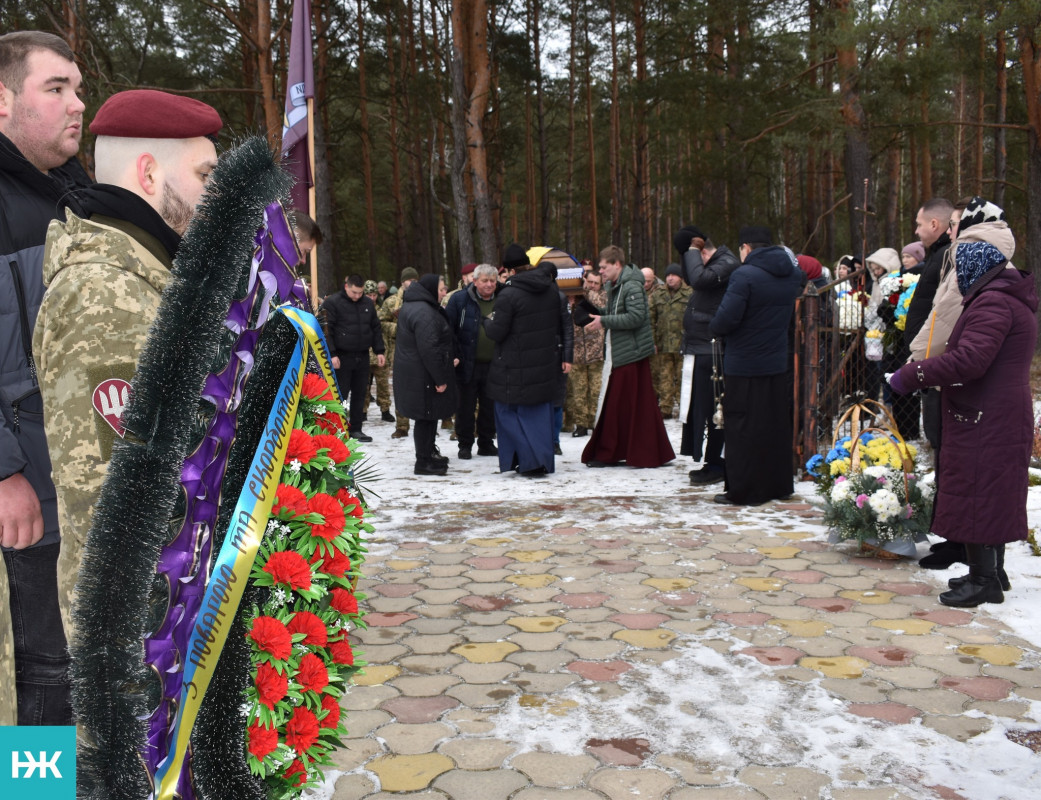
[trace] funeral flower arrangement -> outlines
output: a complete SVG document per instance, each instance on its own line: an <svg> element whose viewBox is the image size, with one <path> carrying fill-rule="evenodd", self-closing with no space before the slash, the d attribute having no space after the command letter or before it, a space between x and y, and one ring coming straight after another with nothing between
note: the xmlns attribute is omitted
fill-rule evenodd
<svg viewBox="0 0 1041 800"><path fill-rule="evenodd" d="M843 332L854 332L858 330L863 322L865 306L868 300L867 296L863 292L846 290L836 298L839 327Z"/></svg>
<svg viewBox="0 0 1041 800"><path fill-rule="evenodd" d="M891 435L864 430L858 435L856 445L849 436L839 440L826 456L817 454L806 463L807 472L815 479L818 494L823 502L825 522L843 539L890 541L928 532L935 484L921 474L915 465L916 449ZM853 447L859 451L860 469L853 469Z"/></svg>
<svg viewBox="0 0 1041 800"><path fill-rule="evenodd" d="M270 519L250 579L255 585L269 587L260 605L254 607L248 627L254 677L245 701L247 759L252 773L266 781L273 798L294 798L321 779L320 767L332 763L328 755L346 732L339 703L349 677L359 669L347 637L352 627L364 627L357 602L365 596L354 591L365 549L360 535L373 529L365 520L365 506L357 495L354 476L362 456L344 427L342 405L334 399L328 383L318 375L306 374Z"/></svg>
<svg viewBox="0 0 1041 800"><path fill-rule="evenodd" d="M885 352L894 353L898 350L906 324L907 312L919 279L917 274L902 274L898 271L893 271L879 279L879 285L882 295L882 299L876 311L879 324L876 328L881 329Z"/></svg>

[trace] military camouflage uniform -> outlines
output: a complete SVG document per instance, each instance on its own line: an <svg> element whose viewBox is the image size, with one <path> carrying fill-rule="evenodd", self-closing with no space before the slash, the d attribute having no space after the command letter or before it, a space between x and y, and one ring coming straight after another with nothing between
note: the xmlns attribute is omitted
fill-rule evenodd
<svg viewBox="0 0 1041 800"><path fill-rule="evenodd" d="M387 297L383 304L379 309L378 316L382 326L382 330L386 351L386 369L388 375L392 374L397 325L397 314L402 307L404 289L399 289L398 293ZM395 431L408 431L410 426L409 419L398 414L395 405Z"/></svg>
<svg viewBox="0 0 1041 800"><path fill-rule="evenodd" d="M12 726L17 724L17 708L13 631L11 618L9 589L5 562L0 558L0 726Z"/></svg>
<svg viewBox="0 0 1041 800"><path fill-rule="evenodd" d="M568 377L567 394L567 412L574 425L592 430L594 426L601 385L604 356L605 330L590 332L574 325L574 361ZM603 290L599 292L586 291L586 298L599 309L606 305L606 294Z"/></svg>
<svg viewBox="0 0 1041 800"><path fill-rule="evenodd" d="M683 360L680 352L683 334L683 317L693 289L683 283L678 290L672 291L666 286L659 286L650 296L650 314L656 350L651 362L654 383L661 411L665 418L671 417L674 405L678 403Z"/></svg>
<svg viewBox="0 0 1041 800"><path fill-rule="evenodd" d="M165 248L153 236L126 222L103 217L84 220L70 213L66 223L52 222L48 231L44 260L44 281L49 287L40 309L33 340L45 410L45 427L50 449L62 539L58 568L59 601L67 635L73 637L69 614L83 547L117 433L102 414L120 415L126 398L120 389L109 384L94 400L95 390L111 378L129 383L159 305L161 292L170 280L172 263Z"/></svg>

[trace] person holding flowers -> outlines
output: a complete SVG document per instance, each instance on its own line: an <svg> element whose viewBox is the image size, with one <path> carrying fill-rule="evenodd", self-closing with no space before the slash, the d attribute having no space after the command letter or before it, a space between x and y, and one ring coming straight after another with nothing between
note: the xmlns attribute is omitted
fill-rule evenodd
<svg viewBox="0 0 1041 800"><path fill-rule="evenodd" d="M1033 440L1033 411L1029 375L1037 332L1036 314L1038 303L1032 276L1016 269L998 247L987 241L963 242L954 247L955 278L963 307L942 354L904 365L888 379L894 391L902 395L924 387L940 387L943 419L942 438L943 457L938 466L936 502L932 530L940 536L965 545L969 575L951 581L951 590L940 595L940 602L954 607L973 607L985 602L1003 602L1008 583L1003 568L1004 544L1027 538L1026 498L1028 485L1028 466Z"/></svg>

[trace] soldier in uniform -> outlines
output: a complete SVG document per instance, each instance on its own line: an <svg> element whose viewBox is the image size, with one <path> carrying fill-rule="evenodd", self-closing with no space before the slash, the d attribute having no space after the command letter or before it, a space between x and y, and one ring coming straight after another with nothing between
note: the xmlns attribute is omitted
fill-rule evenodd
<svg viewBox="0 0 1041 800"><path fill-rule="evenodd" d="M412 281L418 280L418 271L411 267L407 267L402 270L400 278L401 287L395 294L388 296L379 310L379 319L382 325L382 332L387 354L387 368L393 375L393 355L395 347L398 316L402 305L404 291ZM395 430L392 434L392 438L404 438L408 436L410 427L409 419L397 413L397 408L395 403Z"/></svg>
<svg viewBox="0 0 1041 800"><path fill-rule="evenodd" d="M53 222L48 230L44 259L44 280L48 287L41 306L33 340L44 403L46 428L63 538L58 566L60 604L69 639L75 638L68 619L82 552L116 437L124 435L121 419L140 352L159 307L161 293L171 279L172 262L216 162L214 137L223 125L217 111L198 100L151 90L135 90L114 94L101 107L89 128L97 137L95 153L97 185L74 193L80 213L68 212L66 223Z"/></svg>
<svg viewBox="0 0 1041 800"><path fill-rule="evenodd" d="M32 328L44 293L42 271L44 242L48 224L61 213L61 199L70 189L91 183L77 159L85 106L77 93L82 79L67 42L52 34L35 31L19 31L0 36L0 545L4 546L0 569L0 724L68 725L72 719L68 678L68 657L58 604L57 565L60 547L57 505L43 424L42 403L32 345Z"/></svg>
<svg viewBox="0 0 1041 800"><path fill-rule="evenodd" d="M605 335L603 331L589 331L578 325L574 325L574 361L569 375L567 396L568 416L576 422L572 438L584 437L594 427L601 386L604 356L604 341ZM600 308L606 304L606 295L602 287L602 279L598 270L587 270L583 278L584 297L594 306ZM573 306L577 301L579 296L569 298Z"/></svg>
<svg viewBox="0 0 1041 800"><path fill-rule="evenodd" d="M395 418L390 412L391 395L390 390L390 355L385 355L382 365L375 350L370 348L369 366L370 370L369 396L371 400L371 386L375 381L376 389L376 402L381 411L381 419L386 422L394 422ZM378 285L373 279L365 280L364 293L378 308L379 302Z"/></svg>
<svg viewBox="0 0 1041 800"><path fill-rule="evenodd" d="M665 287L658 287L650 296L650 312L656 352L652 357L652 370L656 377L660 409L664 418L670 418L678 398L683 365L681 350L683 335L683 319L686 306L692 294L692 289L683 283L681 266L675 263L666 268Z"/></svg>

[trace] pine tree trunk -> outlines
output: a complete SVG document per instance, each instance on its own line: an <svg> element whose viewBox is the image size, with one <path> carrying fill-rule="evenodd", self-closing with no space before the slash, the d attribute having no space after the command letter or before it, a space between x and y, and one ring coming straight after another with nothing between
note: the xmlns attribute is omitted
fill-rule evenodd
<svg viewBox="0 0 1041 800"><path fill-rule="evenodd" d="M584 75L586 102L586 118L587 152L589 176L588 201L589 205L589 238L587 244L589 256L598 263L597 255L600 247L599 243L596 159L594 128L594 110L592 84L592 47L590 43L588 29L588 15L583 19Z"/></svg>
<svg viewBox="0 0 1041 800"><path fill-rule="evenodd" d="M365 207L367 239L366 247L368 255L370 277L375 278L377 273L376 259L377 251L377 232L374 208L371 143L367 96L366 67L365 8L362 0L357 0L357 42L358 46L357 65L359 88L359 96L358 100L361 144L362 178Z"/></svg>
<svg viewBox="0 0 1041 800"><path fill-rule="evenodd" d="M398 83L395 65L394 28L392 17L388 14L386 26L388 97L387 102L388 124L388 136L390 148L391 168L391 186L389 187L394 211L394 239L392 251L392 257L395 264L399 265L407 263L405 231L405 215L402 194L398 134Z"/></svg>
<svg viewBox="0 0 1041 800"><path fill-rule="evenodd" d="M615 0L610 1L610 27L611 61L610 82L611 88L610 121L608 159L609 183L611 210L611 243L618 245L621 241L621 176L620 149L621 151L620 98L618 67L618 36Z"/></svg>
<svg viewBox="0 0 1041 800"><path fill-rule="evenodd" d="M467 96L464 59L464 48L466 37L462 2L454 2L451 8L452 45L450 66L453 98L451 113L453 140L450 178L453 197L453 211L456 227L456 238L459 249L459 260L464 263L472 263L475 259L471 223L470 202L466 187L466 172L468 167L466 129L466 116Z"/></svg>
<svg viewBox="0 0 1041 800"><path fill-rule="evenodd" d="M1007 172L1007 151L1005 122L1007 114L1008 80L1006 61L1007 55L1006 35L1004 31L999 31L996 37L996 86L995 121L997 125L994 135L994 203L1004 209Z"/></svg>

